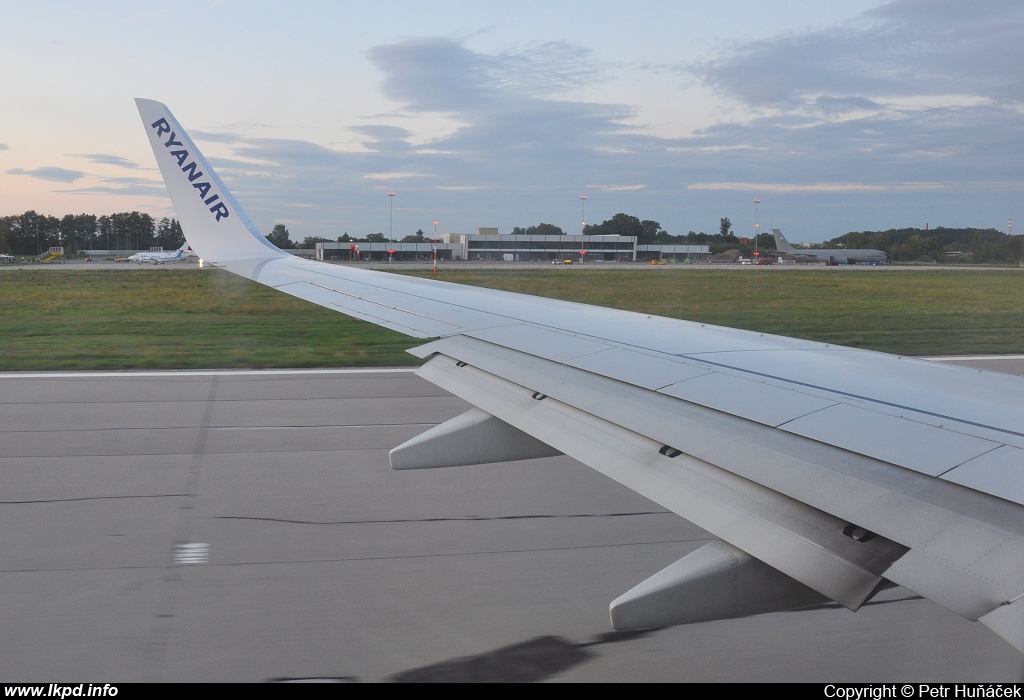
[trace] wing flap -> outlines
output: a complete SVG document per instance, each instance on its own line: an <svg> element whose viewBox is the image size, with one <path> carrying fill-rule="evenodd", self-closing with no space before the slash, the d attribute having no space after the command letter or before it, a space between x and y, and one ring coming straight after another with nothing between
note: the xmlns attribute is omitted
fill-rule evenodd
<svg viewBox="0 0 1024 700"><path fill-rule="evenodd" d="M518 352L463 337L452 337L424 346L452 361L470 363L464 370L476 369L565 404L598 421L644 437L652 445L668 445L693 458L762 486L770 491L859 526L909 548L914 557L901 559L899 582L913 590L927 582L928 597L974 619L1024 590L1024 556L1002 556L1023 546L1020 509L1008 503L915 472L687 402ZM602 454L568 449L506 418L498 416L638 491L625 474L592 463ZM462 393L428 364L424 376L489 412L482 393ZM675 511L756 556L761 556L679 509ZM1000 552L1000 556L975 557L978 551ZM813 588L813 584L789 571L785 572ZM976 600L974 607L964 607L964 599Z"/></svg>
<svg viewBox="0 0 1024 700"><path fill-rule="evenodd" d="M470 366L459 367L454 359L439 355L418 370L419 375L606 475L680 515L810 587L854 610L860 606L882 582L882 574L906 548L883 541L862 543L842 535L846 522L688 455L671 458L660 453L661 443L551 398L536 400L532 390Z"/></svg>
<svg viewBox="0 0 1024 700"><path fill-rule="evenodd" d="M886 572L886 578L911 589L970 620L976 620L988 613L1020 597L1024 591L1020 562L1024 556L1024 545L1018 537L1003 532L1000 537L981 524L963 518L951 522L926 542L914 548L899 562Z"/></svg>

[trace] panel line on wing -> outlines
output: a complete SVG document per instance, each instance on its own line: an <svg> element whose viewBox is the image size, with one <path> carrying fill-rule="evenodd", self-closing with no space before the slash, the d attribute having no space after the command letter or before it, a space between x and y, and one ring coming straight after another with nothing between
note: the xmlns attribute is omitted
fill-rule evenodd
<svg viewBox="0 0 1024 700"><path fill-rule="evenodd" d="M953 416L880 399L788 378L716 362L702 358L698 358L686 355L677 355L688 360L710 364L740 373L754 375L789 384L793 384L820 391L843 396L874 404L884 405L889 407L912 412L975 427L1024 438L1024 433L1012 430Z"/></svg>
<svg viewBox="0 0 1024 700"><path fill-rule="evenodd" d="M434 322L445 323L433 317L404 308L392 305L338 289L314 282L307 282L312 286L328 291L376 305L429 320Z"/></svg>

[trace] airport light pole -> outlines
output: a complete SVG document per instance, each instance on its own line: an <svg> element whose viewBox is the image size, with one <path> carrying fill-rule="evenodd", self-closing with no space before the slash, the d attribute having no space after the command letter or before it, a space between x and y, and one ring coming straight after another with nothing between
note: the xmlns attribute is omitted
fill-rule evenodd
<svg viewBox="0 0 1024 700"><path fill-rule="evenodd" d="M389 201L390 205L389 218L389 240L393 240L393 203L396 192L388 192Z"/></svg>
<svg viewBox="0 0 1024 700"><path fill-rule="evenodd" d="M754 256L758 258L758 246L759 224L758 208L759 208L760 201L759 197L754 199L755 209L755 251Z"/></svg>
<svg viewBox="0 0 1024 700"><path fill-rule="evenodd" d="M587 195L580 195L581 205L581 233L582 235L586 227L585 216L585 208L586 200L588 199Z"/></svg>
<svg viewBox="0 0 1024 700"><path fill-rule="evenodd" d="M437 271L437 231L438 221L436 218L434 222L433 255L433 274L436 275Z"/></svg>

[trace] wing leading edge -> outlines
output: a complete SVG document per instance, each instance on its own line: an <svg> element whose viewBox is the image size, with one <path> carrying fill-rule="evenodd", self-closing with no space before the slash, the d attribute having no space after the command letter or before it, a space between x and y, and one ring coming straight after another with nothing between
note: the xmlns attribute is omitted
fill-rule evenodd
<svg viewBox="0 0 1024 700"><path fill-rule="evenodd" d="M275 248L260 234L166 106L152 100L136 101L173 205L192 249L207 261L281 291L414 337L438 339L413 351L428 360L418 374L470 402L476 409L392 451L395 468L422 468L535 457L564 452L712 532L719 539L648 579L612 603L615 627L634 628L738 616L834 600L854 610L886 586L900 584L971 620L979 620L1024 652L1024 427L1024 379L824 344L298 259Z"/></svg>

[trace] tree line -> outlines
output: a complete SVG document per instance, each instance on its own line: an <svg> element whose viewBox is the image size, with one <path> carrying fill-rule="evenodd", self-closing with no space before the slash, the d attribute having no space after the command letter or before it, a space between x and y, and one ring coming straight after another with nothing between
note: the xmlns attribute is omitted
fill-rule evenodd
<svg viewBox="0 0 1024 700"><path fill-rule="evenodd" d="M185 241L180 225L175 219L166 217L156 221L148 214L133 211L98 216L89 214L67 215L60 218L41 214L31 210L22 214L0 217L0 252L15 255L36 255L53 247L62 246L68 254L86 250L147 250L157 245L171 251L180 247Z"/></svg>
<svg viewBox="0 0 1024 700"><path fill-rule="evenodd" d="M270 233L266 235L267 240L279 248L286 249L314 249L317 243L335 242L344 243L375 242L388 242L392 240L382 233L371 233L364 237L353 237L346 233L334 239L317 236L306 236L301 242L293 241L290 233L284 224L276 224ZM422 229L418 229L415 233L396 240L402 242L422 243L432 241L424 233Z"/></svg>
<svg viewBox="0 0 1024 700"><path fill-rule="evenodd" d="M938 227L933 229L904 228L881 231L865 231L851 232L823 243L821 247L868 248L882 250L893 260L928 262L1017 263L1024 254L1024 238L1007 234L995 229L959 228Z"/></svg>
<svg viewBox="0 0 1024 700"><path fill-rule="evenodd" d="M85 250L145 250L158 245L169 251L180 247L185 241L179 222L173 218L154 219L148 214L135 211L98 216L89 214L49 216L31 210L22 214L0 217L0 252L16 255L36 255L54 246L63 246L69 254ZM825 248L868 248L881 250L897 261L946 262L967 261L977 263L1018 262L1024 255L1024 237L1011 235L992 229L938 227L933 229L902 228L883 231L854 231L824 242ZM601 223L584 226L583 233L589 235L635 236L640 245L661 244L707 245L713 255L735 248L747 256L755 249L754 240L735 235L729 217L721 217L719 231L713 234L692 231L673 236L658 223L621 212ZM389 242L384 233L372 233L364 237L353 237L346 233L333 240L316 236L305 237L301 243L293 242L285 225L277 224L266 238L280 248L314 248L318 242ZM541 223L533 226L513 228L512 234L539 235L566 235L558 225ZM772 234L764 233L757 236L756 249L768 251L776 248ZM421 229L402 238L401 242L427 242L431 239Z"/></svg>

